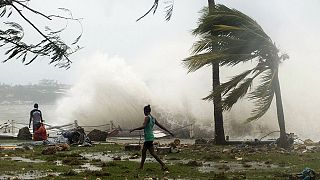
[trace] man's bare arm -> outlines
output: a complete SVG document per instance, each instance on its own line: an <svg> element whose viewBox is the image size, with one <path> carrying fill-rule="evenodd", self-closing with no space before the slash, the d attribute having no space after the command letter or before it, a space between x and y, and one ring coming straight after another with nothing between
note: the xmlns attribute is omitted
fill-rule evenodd
<svg viewBox="0 0 320 180"><path fill-rule="evenodd" d="M145 128L148 122L148 117L145 117L145 119L143 125L141 127L135 128L130 130L130 133L136 130L141 130Z"/></svg>
<svg viewBox="0 0 320 180"><path fill-rule="evenodd" d="M155 119L155 124L159 127L167 132L172 136L173 136L175 135L163 126L156 120Z"/></svg>

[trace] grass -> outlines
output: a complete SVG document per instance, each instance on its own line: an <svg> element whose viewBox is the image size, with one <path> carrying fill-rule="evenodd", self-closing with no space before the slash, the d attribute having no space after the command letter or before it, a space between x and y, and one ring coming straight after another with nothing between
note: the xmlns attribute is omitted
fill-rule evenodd
<svg viewBox="0 0 320 180"><path fill-rule="evenodd" d="M103 162L100 160L90 160L82 157L80 154L87 153L101 152L105 154L116 153L123 153L124 146L116 144L99 144L92 147L82 147L72 146L69 151L60 151L53 155L42 155L41 152L44 146L37 146L30 150L15 150L0 151L0 176L5 174L9 175L20 174L32 171L51 172L59 172L61 174L53 179L82 179L85 177L88 179L95 179L98 177L101 179L143 179L147 177L151 178L192 179L284 179L288 179L289 175L301 172L306 167L313 168L316 172L320 172L320 152L309 152L305 153L293 152L282 152L279 150L247 150L235 152L222 153L226 149L231 149L235 147L231 146L193 146L183 149L178 153L159 156L169 162L179 161L179 163L169 163L173 165L168 165L170 172L162 172L159 164L150 162L145 164L144 170L136 170L140 163L131 161L119 161ZM212 172L202 173L197 169L202 163L207 161L214 162L226 162L226 166L233 162L238 162L235 157L242 158L243 166L247 166L247 162L259 162L267 164L277 165L279 168L259 169L232 171L232 169L224 172ZM73 171L85 163L89 163L102 168L102 171L93 171L87 170L80 172ZM45 160L45 163L30 163L17 161L13 161L9 158L15 156L33 159ZM57 166L55 161L62 161L63 166ZM125 152L130 155L140 155L136 152ZM52 177L45 177L44 179L52 179Z"/></svg>

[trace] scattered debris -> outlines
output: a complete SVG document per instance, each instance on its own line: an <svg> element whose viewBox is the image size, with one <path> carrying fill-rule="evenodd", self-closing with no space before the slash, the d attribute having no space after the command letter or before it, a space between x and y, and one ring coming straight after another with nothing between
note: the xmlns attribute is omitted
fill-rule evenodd
<svg viewBox="0 0 320 180"><path fill-rule="evenodd" d="M68 143L62 143L64 144L59 144L55 145L58 151L69 151L70 149L70 145L66 144Z"/></svg>
<svg viewBox="0 0 320 180"><path fill-rule="evenodd" d="M42 152L43 155L50 155L54 154L58 151L68 151L70 150L70 146L68 144L64 143L65 144L57 144L52 146L48 146L43 149Z"/></svg>
<svg viewBox="0 0 320 180"><path fill-rule="evenodd" d="M92 146L91 140L88 137L85 133L83 128L79 126L78 127L71 130L66 131L62 132L62 135L63 137L68 139L68 144L77 145L88 146Z"/></svg>
<svg viewBox="0 0 320 180"><path fill-rule="evenodd" d="M306 139L305 141L304 139L304 144L308 146L311 146L316 144L310 139Z"/></svg>
<svg viewBox="0 0 320 180"><path fill-rule="evenodd" d="M56 153L57 151L57 150L56 146L49 146L47 147L46 147L42 150L42 154L45 155L51 155Z"/></svg>
<svg viewBox="0 0 320 180"><path fill-rule="evenodd" d="M161 155L170 153L171 151L171 147L157 147L157 154Z"/></svg>
<svg viewBox="0 0 320 180"><path fill-rule="evenodd" d="M302 173L297 174L297 177L302 180L311 180L316 178L316 174L314 170L307 167L301 172Z"/></svg>

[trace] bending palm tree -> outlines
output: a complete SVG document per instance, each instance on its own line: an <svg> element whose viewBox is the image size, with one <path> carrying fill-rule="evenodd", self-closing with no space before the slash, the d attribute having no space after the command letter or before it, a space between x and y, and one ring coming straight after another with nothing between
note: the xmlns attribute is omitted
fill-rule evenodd
<svg viewBox="0 0 320 180"><path fill-rule="evenodd" d="M257 60L255 67L244 72L236 76L214 89L212 93L204 99L215 101L220 93L223 98L221 104L223 110L230 110L235 103L249 93L249 99L255 101L255 108L252 112L252 116L247 121L257 120L265 114L269 108L275 94L276 98L277 112L280 131L279 145L283 147L287 146L284 118L278 74L278 69L280 62L289 57L286 55L279 55L279 51L268 35L263 30L258 23L246 15L234 9L230 9L222 5L216 5L214 9L214 13L209 12L207 8L203 10L203 15L200 19L198 28L193 31L193 34L200 36L200 40L193 45L193 56L183 60L190 73L203 67L217 62L221 65L234 66L241 62L245 62L251 60ZM250 92L251 86L255 78L260 78L260 84Z"/></svg>

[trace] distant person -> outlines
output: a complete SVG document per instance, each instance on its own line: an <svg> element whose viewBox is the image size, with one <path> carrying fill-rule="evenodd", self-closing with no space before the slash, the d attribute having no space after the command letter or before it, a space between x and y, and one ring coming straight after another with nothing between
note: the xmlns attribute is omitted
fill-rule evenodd
<svg viewBox="0 0 320 180"><path fill-rule="evenodd" d="M42 121L43 123L42 112L38 109L38 105L36 102L34 105L34 109L30 112L30 116L29 127L29 129L32 121L33 127L33 133L38 129L40 128Z"/></svg>
<svg viewBox="0 0 320 180"><path fill-rule="evenodd" d="M149 150L149 153L161 164L162 170L167 170L167 168L165 165L161 160L156 154L154 151L154 147L153 145L154 137L153 130L154 124L155 124L162 129L169 133L169 134L173 136L173 133L172 133L160 124L158 122L150 113L151 113L151 109L150 105L144 107L144 112L145 116L143 125L140 127L130 130L130 133L136 130L140 130L144 129L144 139L145 139L142 151L142 155L140 167L138 168L143 169L144 164L146 157L146 151Z"/></svg>

